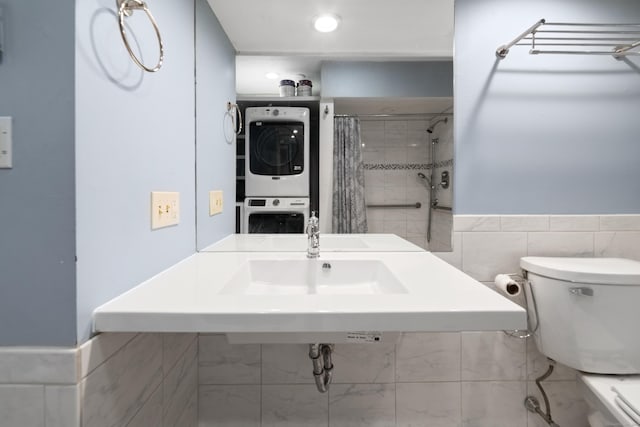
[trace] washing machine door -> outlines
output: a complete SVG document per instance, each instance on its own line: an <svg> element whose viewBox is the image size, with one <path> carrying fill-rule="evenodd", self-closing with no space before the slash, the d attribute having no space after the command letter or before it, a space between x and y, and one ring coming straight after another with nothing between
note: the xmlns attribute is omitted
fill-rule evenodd
<svg viewBox="0 0 640 427"><path fill-rule="evenodd" d="M304 233L305 225L305 218L303 213L296 213L292 212L286 213L250 213L248 219L248 233L275 234L285 234Z"/></svg>
<svg viewBox="0 0 640 427"><path fill-rule="evenodd" d="M250 123L249 160L249 169L252 174L274 176L297 175L302 174L305 168L304 155L304 126L302 122L294 121L273 122L267 121L256 121Z"/></svg>

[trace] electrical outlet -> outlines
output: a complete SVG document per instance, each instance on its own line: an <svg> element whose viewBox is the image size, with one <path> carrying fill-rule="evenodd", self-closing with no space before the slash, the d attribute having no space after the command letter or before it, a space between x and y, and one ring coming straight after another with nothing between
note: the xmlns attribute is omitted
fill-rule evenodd
<svg viewBox="0 0 640 427"><path fill-rule="evenodd" d="M178 224L180 217L179 192L151 192L151 228L156 229Z"/></svg>
<svg viewBox="0 0 640 427"><path fill-rule="evenodd" d="M210 203L209 204L209 212L210 216L212 216L223 212L224 203L223 202L223 191L220 190L216 191L210 191L209 194Z"/></svg>

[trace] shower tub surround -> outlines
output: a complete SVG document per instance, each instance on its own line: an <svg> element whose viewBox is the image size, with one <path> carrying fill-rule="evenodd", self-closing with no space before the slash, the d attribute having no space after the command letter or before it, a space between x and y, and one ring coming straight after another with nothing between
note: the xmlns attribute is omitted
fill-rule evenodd
<svg viewBox="0 0 640 427"><path fill-rule="evenodd" d="M434 179L435 190L440 206L452 206L452 186L445 190L439 186L441 172L447 170L453 178L453 153L452 120L437 125L430 137L438 140L435 149L435 165L430 157L430 140L427 131L430 122L426 120L399 120L361 120L361 129L365 170L365 187L367 204L421 204L421 208L367 208L368 232L377 233L392 233L404 238L423 248L433 251L446 251L451 249L451 237L452 217L451 212L433 211L431 242L427 242L427 222L429 207L429 191L426 182L417 176L419 172L430 178L430 169L435 166Z"/></svg>
<svg viewBox="0 0 640 427"><path fill-rule="evenodd" d="M0 420L8 426L83 427L121 426L136 427L178 426L183 427L308 427L546 427L538 418L527 413L521 404L528 393L538 394L533 380L546 370L546 362L531 342L512 339L500 332L404 333L398 343L381 345L355 344L337 346L334 358L336 368L334 381L328 394L318 393L311 377L306 345L227 345L223 335L196 334L100 334L78 348L0 348ZM494 274L517 271L519 256L532 255L623 257L640 260L640 215L572 216L455 216L454 252L435 254L490 287ZM578 396L574 371L559 365L544 387L550 394L554 419L563 427L586 427L586 405Z"/></svg>

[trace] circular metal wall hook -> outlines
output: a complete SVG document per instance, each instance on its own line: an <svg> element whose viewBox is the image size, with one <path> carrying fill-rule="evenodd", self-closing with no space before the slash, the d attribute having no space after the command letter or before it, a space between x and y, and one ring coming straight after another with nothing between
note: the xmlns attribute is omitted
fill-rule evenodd
<svg viewBox="0 0 640 427"><path fill-rule="evenodd" d="M242 121L242 111L240 107L235 103L227 102L227 111L231 116L232 122L234 126L234 131L236 135L239 135L242 131L243 126Z"/></svg>
<svg viewBox="0 0 640 427"><path fill-rule="evenodd" d="M160 32L156 21L144 1L140 0L116 0L118 8L118 18L120 31L122 39L129 54L132 59L139 67L148 72L157 72L162 66L164 58L164 48ZM141 62L136 56L131 48L126 35L124 21L125 17L131 16L135 10L141 10L145 12L151 23L158 39L159 51L159 58L157 64L153 67L148 67Z"/></svg>

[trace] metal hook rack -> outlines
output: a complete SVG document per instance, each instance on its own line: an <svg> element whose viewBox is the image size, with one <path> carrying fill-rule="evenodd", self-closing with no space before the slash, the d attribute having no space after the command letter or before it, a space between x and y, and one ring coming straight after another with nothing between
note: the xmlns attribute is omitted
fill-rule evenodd
<svg viewBox="0 0 640 427"><path fill-rule="evenodd" d="M496 56L500 59L505 58L512 46L530 46L529 54L607 55L611 55L618 59L630 55L640 55L640 51L634 50L640 47L640 23L595 23L561 22L548 22L544 19L541 19L509 43L496 48Z"/></svg>
<svg viewBox="0 0 640 427"><path fill-rule="evenodd" d="M162 66L164 58L164 48L162 38L156 21L144 1L140 0L115 0L118 8L118 19L121 36L127 50L131 58L139 67L148 72L157 72ZM158 39L159 49L159 58L157 64L153 67L149 67L145 65L137 58L132 49L127 38L124 21L125 17L131 16L135 10L141 10L145 12L151 23Z"/></svg>

